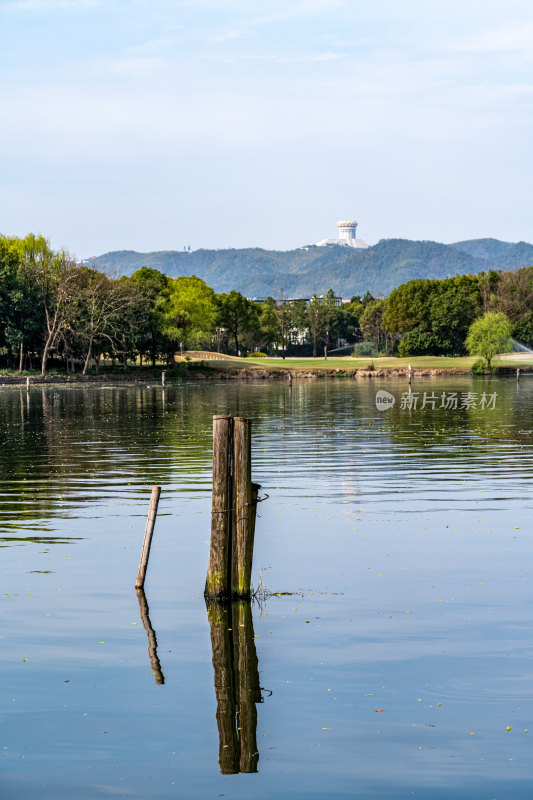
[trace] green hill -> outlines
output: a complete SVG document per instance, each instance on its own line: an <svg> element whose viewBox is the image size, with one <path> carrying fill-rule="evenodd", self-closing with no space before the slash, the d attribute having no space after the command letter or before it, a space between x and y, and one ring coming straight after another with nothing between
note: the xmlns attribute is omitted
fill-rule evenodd
<svg viewBox="0 0 533 800"><path fill-rule="evenodd" d="M474 274L492 268L514 268L533 264L533 245L523 242L515 244L492 239L471 240L447 245L435 242L388 239L366 249L357 250L341 247L320 247L312 246L291 251L269 251L258 248L218 250L197 250L192 252L166 251L143 253L132 251L114 251L92 259L90 263L98 268L105 268L117 273L129 275L142 266L154 267L172 277L196 274L219 292L235 289L249 297L280 296L282 287L285 295L302 297L324 293L330 288L343 297L366 293L387 295L394 287L414 278L439 278L470 272Z"/></svg>

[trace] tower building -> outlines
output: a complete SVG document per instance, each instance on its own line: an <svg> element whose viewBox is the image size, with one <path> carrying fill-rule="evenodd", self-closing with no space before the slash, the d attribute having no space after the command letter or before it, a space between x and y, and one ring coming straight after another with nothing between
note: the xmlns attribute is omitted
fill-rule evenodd
<svg viewBox="0 0 533 800"><path fill-rule="evenodd" d="M337 222L338 234L338 239L324 239L316 243L316 246L342 246L356 248L366 248L370 246L363 240L357 238L357 232L356 234L358 223L354 220L346 220Z"/></svg>

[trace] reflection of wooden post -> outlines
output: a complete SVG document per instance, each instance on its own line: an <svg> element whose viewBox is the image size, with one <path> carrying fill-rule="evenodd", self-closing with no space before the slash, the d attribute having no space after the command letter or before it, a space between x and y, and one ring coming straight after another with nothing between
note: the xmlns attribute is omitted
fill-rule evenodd
<svg viewBox="0 0 533 800"><path fill-rule="evenodd" d="M235 724L236 710L234 683L232 636L231 611L231 606L206 600L211 637L215 692L217 703L216 717L219 734L219 766L222 774L234 774L239 772L239 746Z"/></svg>
<svg viewBox="0 0 533 800"><path fill-rule="evenodd" d="M251 589L251 573L253 553L253 540L250 522L252 505L251 454L251 420L246 418L234 418L234 478L235 518L233 529L232 598L249 598Z"/></svg>
<svg viewBox="0 0 533 800"><path fill-rule="evenodd" d="M211 538L209 563L204 594L206 598L215 599L229 598L230 593L231 533L233 496L232 487L233 455L233 418L229 416L213 416L213 476Z"/></svg>
<svg viewBox="0 0 533 800"><path fill-rule="evenodd" d="M148 638L148 652L154 677L157 684L164 684L165 682L157 652L157 640L155 632L152 627L149 615L149 608L143 588L137 588L136 591L138 599L141 619Z"/></svg>
<svg viewBox="0 0 533 800"><path fill-rule="evenodd" d="M257 746L257 712L256 703L261 702L261 695L257 655L254 634L251 605L246 601L233 602L232 608L233 636L235 652L234 659L236 674L235 682L238 708L238 724L240 743L240 772L249 773L257 772L257 766L259 758Z"/></svg>
<svg viewBox="0 0 533 800"><path fill-rule="evenodd" d="M161 489L159 486L154 486L152 490L149 509L140 561L136 583L136 588L142 588L144 584L150 551L152 538L156 519L158 505Z"/></svg>

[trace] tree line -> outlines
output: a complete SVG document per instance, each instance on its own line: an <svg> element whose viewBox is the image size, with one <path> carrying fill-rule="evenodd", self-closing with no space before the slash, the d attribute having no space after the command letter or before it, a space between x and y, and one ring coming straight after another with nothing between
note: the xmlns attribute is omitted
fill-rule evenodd
<svg viewBox="0 0 533 800"><path fill-rule="evenodd" d="M465 355L468 349L467 342L469 330L474 322L488 314L502 314L508 322L510 336L526 344L533 343L533 267L526 267L511 271L490 271L476 275L469 274L441 279L419 279L410 281L394 289L387 298L374 300L366 305L360 319L360 326L365 340L374 344L375 350L405 356L428 355Z"/></svg>
<svg viewBox="0 0 533 800"><path fill-rule="evenodd" d="M115 277L79 264L65 251L54 251L44 237L31 234L23 238L0 236L0 368L22 370L39 367L44 376L51 365L70 372L81 371L85 375L92 365L98 371L103 357L125 365L134 358L142 363L172 363L176 351L203 349L238 355L262 352L278 355L322 355L324 347L333 349L339 341L355 344L361 355L394 354L401 356L430 355L464 355L467 350L467 335L473 322L488 313L505 315L511 336L530 345L533 341L533 267L437 279L412 280L394 289L387 298L374 298L369 292L340 305L333 291L304 300L281 300L270 297L258 304L237 292L217 293L197 276L171 278L154 268L142 267L130 277Z"/></svg>
<svg viewBox="0 0 533 800"><path fill-rule="evenodd" d="M44 237L31 234L23 238L0 236L0 367L22 371L39 366L43 376L52 365L68 372L81 371L85 375L93 364L97 372L104 357L125 365L131 358L154 365L159 361L171 363L178 350L205 349L239 355L265 350L280 355L303 351L316 356L321 348L341 339L355 342L359 334L359 318L372 297L355 298L348 304L338 305L333 290L322 297L315 296L307 301L280 301L269 297L261 304L248 299L238 292L217 293L197 276L170 278L154 268L142 267L130 277L114 278L103 272L78 264L67 251L54 251Z"/></svg>

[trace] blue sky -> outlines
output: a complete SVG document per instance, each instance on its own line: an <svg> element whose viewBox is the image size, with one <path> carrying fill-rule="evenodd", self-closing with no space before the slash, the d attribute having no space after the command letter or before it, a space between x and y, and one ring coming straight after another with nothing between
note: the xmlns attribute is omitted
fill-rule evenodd
<svg viewBox="0 0 533 800"><path fill-rule="evenodd" d="M335 235L336 220L352 216L359 220L359 235L371 243L393 237L447 241L488 236L514 241L533 240L531 204L533 121L533 4L524 0L406 0L402 3L383 0L155 0L0 0L0 146L3 184L0 200L0 231L11 234L39 231L82 258L115 249L141 250L257 246L287 249Z"/></svg>

